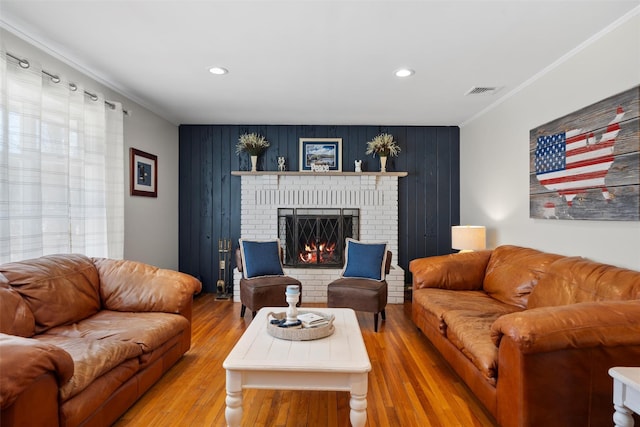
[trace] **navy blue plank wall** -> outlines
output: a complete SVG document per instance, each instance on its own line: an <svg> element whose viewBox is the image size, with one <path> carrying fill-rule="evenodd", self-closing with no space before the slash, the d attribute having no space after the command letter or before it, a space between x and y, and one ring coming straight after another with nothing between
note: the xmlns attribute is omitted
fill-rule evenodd
<svg viewBox="0 0 640 427"><path fill-rule="evenodd" d="M399 254L394 254L399 264L406 272L406 283L411 283L411 276L408 270L409 261L416 258L451 253L450 226L459 223L459 128L447 126L390 126L260 125L181 125L179 132L179 269L200 278L203 283L205 292L215 292L218 278L218 239L231 239L234 251L240 236L240 177L231 175L231 171L250 170L250 163L247 154L236 155L235 148L239 135L248 132L256 132L266 137L271 146L259 159L258 170L277 171L277 156L286 156L287 170L298 171L298 150L300 137L312 138L317 137L342 138L343 171L354 171L354 160L362 159L364 171L379 171L379 160L365 154L366 142L381 132L391 133L398 142L402 150L399 156L388 160L387 171L407 171L409 176L399 179ZM231 256L232 268L235 267L235 257Z"/></svg>

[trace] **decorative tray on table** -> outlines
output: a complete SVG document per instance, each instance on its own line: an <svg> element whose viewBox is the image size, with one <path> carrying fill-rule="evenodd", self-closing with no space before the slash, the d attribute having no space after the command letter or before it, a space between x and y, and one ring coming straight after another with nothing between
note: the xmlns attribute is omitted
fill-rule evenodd
<svg viewBox="0 0 640 427"><path fill-rule="evenodd" d="M298 313L298 322L292 324L286 322L286 313L282 312L276 313L270 312L267 317L268 322L267 326L267 330L270 335L280 339L295 341L301 341L314 340L324 338L333 334L335 330L334 323L335 315L314 311L300 310Z"/></svg>

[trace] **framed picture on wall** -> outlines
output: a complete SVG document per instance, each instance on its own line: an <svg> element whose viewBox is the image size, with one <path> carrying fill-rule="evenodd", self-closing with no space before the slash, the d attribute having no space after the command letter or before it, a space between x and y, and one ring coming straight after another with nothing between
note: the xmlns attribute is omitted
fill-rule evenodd
<svg viewBox="0 0 640 427"><path fill-rule="evenodd" d="M329 171L342 171L342 160L341 156L342 142L342 138L299 138L299 171L304 172Z"/></svg>
<svg viewBox="0 0 640 427"><path fill-rule="evenodd" d="M640 221L640 149L640 128L638 124L640 116L640 85L601 100L530 130L529 153L529 179L530 217L538 219L563 220L595 220Z"/></svg>
<svg viewBox="0 0 640 427"><path fill-rule="evenodd" d="M157 156L130 147L130 194L136 196L157 197Z"/></svg>

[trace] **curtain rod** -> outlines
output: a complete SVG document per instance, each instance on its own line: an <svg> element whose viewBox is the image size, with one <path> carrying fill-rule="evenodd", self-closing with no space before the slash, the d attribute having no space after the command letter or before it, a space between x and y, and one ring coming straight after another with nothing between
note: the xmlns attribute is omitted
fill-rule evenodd
<svg viewBox="0 0 640 427"><path fill-rule="evenodd" d="M30 65L29 61L23 58L14 55L6 51L7 56L12 58L17 61L20 67L24 69L29 69ZM61 80L58 75L53 74L43 69L40 71L45 75L49 77L53 83L59 83ZM86 90L83 92L88 96L94 101L99 100L97 95ZM112 102L105 100L104 103L112 109L114 109L116 105ZM72 91L76 91L78 86L70 81L69 86ZM130 111L123 109L123 113L128 116Z"/></svg>

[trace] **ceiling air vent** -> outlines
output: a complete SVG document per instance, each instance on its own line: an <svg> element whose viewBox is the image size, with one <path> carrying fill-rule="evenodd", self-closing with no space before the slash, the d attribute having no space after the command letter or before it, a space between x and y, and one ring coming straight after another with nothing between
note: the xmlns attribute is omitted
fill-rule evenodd
<svg viewBox="0 0 640 427"><path fill-rule="evenodd" d="M502 88L498 87L487 87L475 86L465 93L465 96L472 95L492 95L499 91Z"/></svg>

